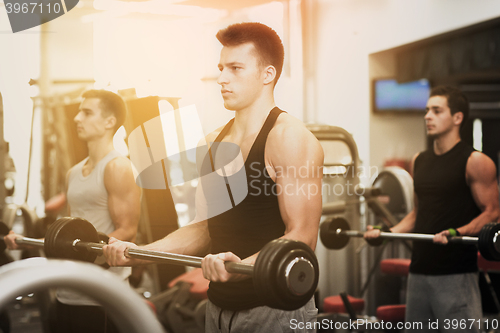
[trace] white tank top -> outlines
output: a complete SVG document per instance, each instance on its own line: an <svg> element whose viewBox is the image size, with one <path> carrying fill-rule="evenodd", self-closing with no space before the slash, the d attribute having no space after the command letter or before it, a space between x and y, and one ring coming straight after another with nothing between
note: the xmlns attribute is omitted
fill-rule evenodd
<svg viewBox="0 0 500 333"><path fill-rule="evenodd" d="M70 207L71 216L85 219L92 223L97 231L109 234L115 230L115 228L108 209L108 194L104 184L104 178L105 168L108 163L115 158L122 156L118 151L114 150L109 153L97 163L89 175L83 177L82 169L88 160L88 157L73 167L70 173L68 181L67 199ZM57 291L57 299L62 303L73 305L98 305L98 303L87 297L72 290L59 288ZM107 270L114 273L125 281L131 273L131 267L111 267Z"/></svg>

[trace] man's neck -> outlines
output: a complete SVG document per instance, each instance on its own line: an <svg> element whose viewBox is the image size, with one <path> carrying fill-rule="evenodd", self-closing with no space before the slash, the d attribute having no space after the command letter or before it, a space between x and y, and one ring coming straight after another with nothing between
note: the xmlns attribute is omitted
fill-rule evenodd
<svg viewBox="0 0 500 333"><path fill-rule="evenodd" d="M461 141L460 136L457 132L452 131L434 139L433 146L434 153L437 155L441 155L444 154L453 148L457 143Z"/></svg>
<svg viewBox="0 0 500 333"><path fill-rule="evenodd" d="M114 149L112 138L106 137L108 136L104 136L96 140L91 141L87 142L87 145L89 154L89 158L87 164L93 167L103 158L110 152Z"/></svg>
<svg viewBox="0 0 500 333"><path fill-rule="evenodd" d="M238 133L238 135L244 137L253 133L258 132L261 128L267 117L270 111L276 106L275 104L273 95L272 94L268 97L257 100L248 107L244 109L239 110L235 112L235 120L233 125L234 133Z"/></svg>

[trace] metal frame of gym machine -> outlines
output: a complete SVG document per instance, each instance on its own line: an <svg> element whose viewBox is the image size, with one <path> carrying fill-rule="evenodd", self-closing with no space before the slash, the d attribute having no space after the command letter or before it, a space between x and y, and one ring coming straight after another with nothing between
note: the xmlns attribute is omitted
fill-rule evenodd
<svg viewBox="0 0 500 333"><path fill-rule="evenodd" d="M323 204L338 201L354 201L360 199L354 192L354 188L359 185L358 170L360 163L357 146L351 134L344 129L336 126L318 125L307 125L309 130L313 133L323 146L325 158L324 173L322 185L323 199ZM319 296L317 303L321 308L324 297L338 294L345 291L355 295L359 293L361 277L360 262L356 249L362 240L357 239L352 241L350 245L342 251L332 251L325 248L318 238L316 253L320 265ZM352 229L361 229L361 223L360 203L353 203L346 206L341 214L322 216L322 221L336 215L341 215L349 221ZM342 188L342 191L337 190Z"/></svg>

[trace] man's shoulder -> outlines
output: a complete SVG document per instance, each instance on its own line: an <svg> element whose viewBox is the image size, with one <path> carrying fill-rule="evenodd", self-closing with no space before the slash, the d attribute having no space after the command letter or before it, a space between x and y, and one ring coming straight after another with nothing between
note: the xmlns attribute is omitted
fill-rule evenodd
<svg viewBox="0 0 500 333"><path fill-rule="evenodd" d="M315 136L309 131L303 122L291 115L287 113L282 113L277 119L275 124L269 135L279 139L286 139L287 137L301 136L305 136L309 140L314 140Z"/></svg>
<svg viewBox="0 0 500 333"><path fill-rule="evenodd" d="M466 176L469 182L471 180L478 181L488 181L497 182L497 171L496 166L492 159L483 153L478 151L473 151L470 155L467 161L466 168Z"/></svg>
<svg viewBox="0 0 500 333"><path fill-rule="evenodd" d="M131 162L127 157L121 156L117 156L110 160L106 165L104 169L104 173L103 177L105 186L108 191L117 191L122 190L126 188L130 189L130 186L135 186L135 177L136 173L134 168Z"/></svg>
<svg viewBox="0 0 500 333"><path fill-rule="evenodd" d="M106 172L111 171L126 170L130 170L131 168L131 162L127 157L121 156L117 156L112 159L106 164L105 169Z"/></svg>
<svg viewBox="0 0 500 333"><path fill-rule="evenodd" d="M482 167L483 166L494 164L493 160L485 154L481 152L477 151L473 151L470 155L467 161L467 167L478 168Z"/></svg>
<svg viewBox="0 0 500 333"><path fill-rule="evenodd" d="M322 159L323 151L319 142L312 132L308 130L304 123L296 118L286 113L279 116L273 129L270 131L267 145L271 150L280 154L288 152L299 155L302 153L306 153L309 158L315 158Z"/></svg>

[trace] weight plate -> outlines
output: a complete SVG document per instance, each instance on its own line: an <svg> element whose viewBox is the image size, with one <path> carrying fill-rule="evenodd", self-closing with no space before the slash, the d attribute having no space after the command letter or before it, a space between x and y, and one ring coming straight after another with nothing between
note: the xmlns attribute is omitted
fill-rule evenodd
<svg viewBox="0 0 500 333"><path fill-rule="evenodd" d="M271 241L264 246L259 253L254 265L253 278L253 282L256 292L259 297L267 306L275 308L274 304L274 300L272 292L271 279L273 279L272 268L269 261L269 258L272 254L276 245L275 246L275 241Z"/></svg>
<svg viewBox="0 0 500 333"><path fill-rule="evenodd" d="M304 243L297 241L285 239L277 239L265 245L259 254L254 267L254 286L260 298L264 300L267 306L274 308L285 310L295 310L305 305L312 297L316 289L319 277L319 266L314 252Z"/></svg>
<svg viewBox="0 0 500 333"><path fill-rule="evenodd" d="M81 249L76 250L73 246L73 242L78 239L83 242L88 242L99 243L99 237L97 232L92 224L84 219L72 217L67 217L57 221L49 228L50 232L47 233L45 244L47 246L46 253L47 257L54 258L76 260L92 262L96 259L97 254Z"/></svg>
<svg viewBox="0 0 500 333"><path fill-rule="evenodd" d="M55 240L55 234L62 224L67 223L68 219L70 219L70 217L64 217L62 218L57 220L51 225L52 227L51 234L47 233L44 243L44 250L48 244L49 254L45 253L48 258L57 258L57 252ZM48 237L48 243L47 240L47 235Z"/></svg>
<svg viewBox="0 0 500 333"><path fill-rule="evenodd" d="M49 258L55 257L56 255L53 250L54 246L51 243L54 238L53 234L55 229L59 228L56 226L67 219L68 218L61 218L51 223L45 235L44 242L44 248L45 256Z"/></svg>
<svg viewBox="0 0 500 333"><path fill-rule="evenodd" d="M54 258L56 257L56 253L54 253L54 247L53 243L54 237L53 235L55 230L59 227L57 226L68 219L65 217L57 220L52 223L49 227L46 233L44 240L44 248L45 256L49 258Z"/></svg>
<svg viewBox="0 0 500 333"><path fill-rule="evenodd" d="M303 300L307 303L311 298L315 292L318 281L319 274L318 265L314 253L306 244L285 254L282 258L278 266L278 270L277 277L279 282L278 285L281 291L281 295L286 295L284 301L298 301Z"/></svg>
<svg viewBox="0 0 500 333"><path fill-rule="evenodd" d="M397 217L400 216L406 216L413 208L414 201L413 196L414 192L413 187L413 180L410 174L405 170L400 167L393 166L391 167L386 167L381 171L373 182L372 186L379 188L382 192L382 197L378 198L383 201L389 211Z"/></svg>
<svg viewBox="0 0 500 333"><path fill-rule="evenodd" d="M479 250L481 254L486 260L495 261L500 261L500 224L493 222L485 225L481 230L478 237L478 244Z"/></svg>
<svg viewBox="0 0 500 333"><path fill-rule="evenodd" d="M102 232L98 232L99 242L104 244L108 244L109 242L109 236L106 234Z"/></svg>
<svg viewBox="0 0 500 333"><path fill-rule="evenodd" d="M349 236L344 235L336 233L338 229L345 231L350 230L350 227L347 221L344 218L338 217L325 222L321 223L320 230L320 238L325 247L329 249L342 249L348 244L349 240Z"/></svg>
<svg viewBox="0 0 500 333"><path fill-rule="evenodd" d="M0 236L2 236L0 240L0 253L4 252L6 248L6 245L4 240L3 237L4 236L8 235L10 231L10 228L4 223L0 221Z"/></svg>

